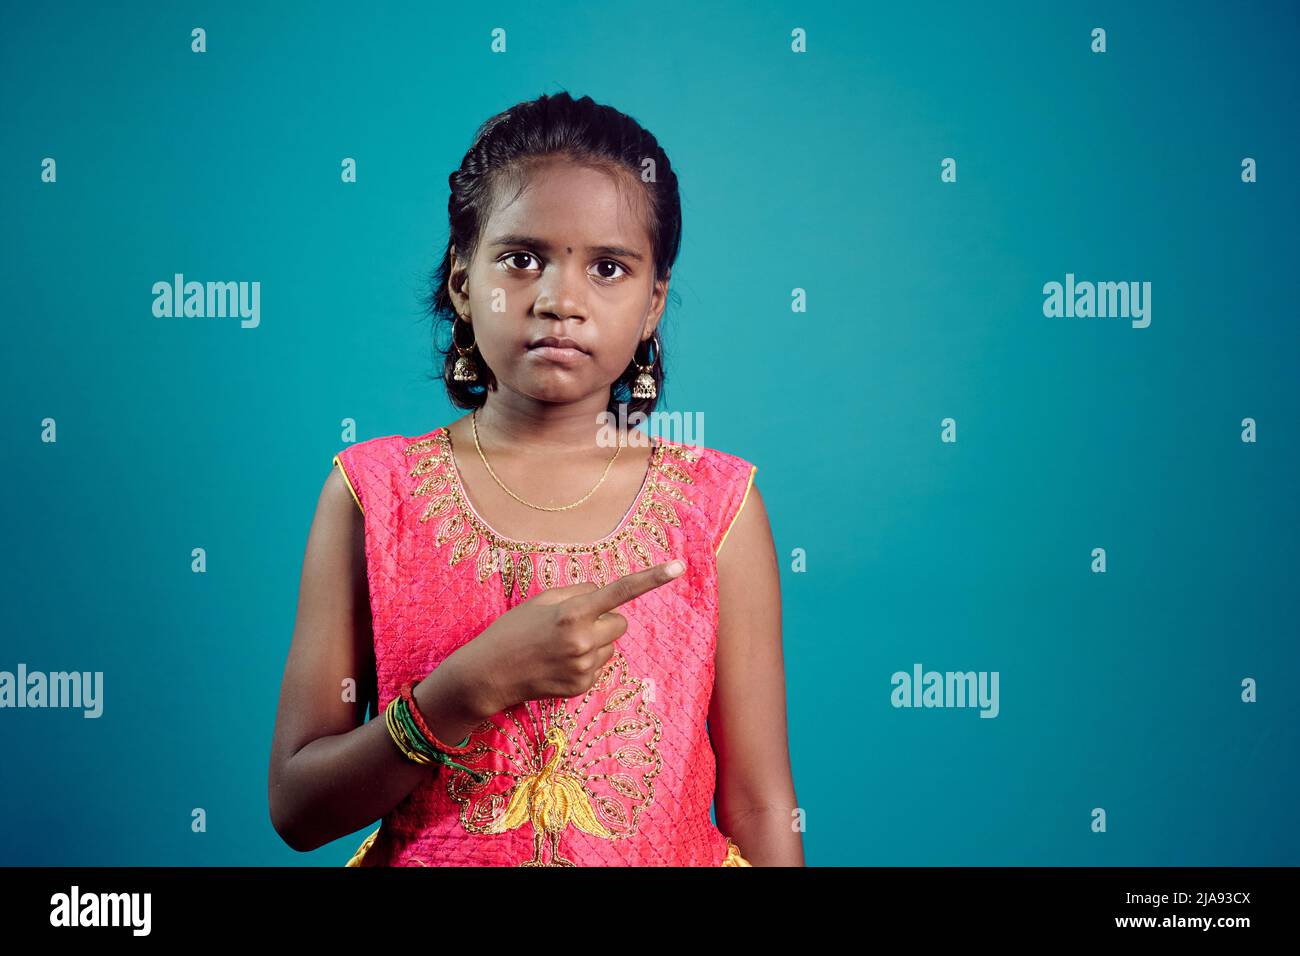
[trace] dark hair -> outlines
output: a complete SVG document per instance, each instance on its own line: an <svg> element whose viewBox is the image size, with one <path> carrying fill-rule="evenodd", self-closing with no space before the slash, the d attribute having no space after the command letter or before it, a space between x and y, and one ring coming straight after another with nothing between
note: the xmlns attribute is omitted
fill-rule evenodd
<svg viewBox="0 0 1300 956"><path fill-rule="evenodd" d="M435 322L435 351L442 356L441 369L430 377L442 378L452 402L460 408L479 408L485 403L487 387L497 382L477 349L469 356L479 376L476 382L458 382L452 373L459 354L452 340L457 314L448 291L452 245L462 259L472 259L496 198L513 181L521 190L528 167L539 159L565 155L577 162L632 173L644 187L648 201L655 281L665 280L679 253L682 224L678 181L670 163L655 137L630 117L611 107L597 104L588 96L575 100L566 91L517 104L483 122L458 169L449 175L449 234L441 265L430 276L425 311ZM631 386L640 370L632 363L612 385L608 409L617 416L618 404L626 403L629 416L638 411L649 417L658 399L632 399ZM650 341L654 347L641 364L653 363L652 376L661 395L665 376L661 321ZM437 326L448 327L447 348L437 347ZM647 159L654 174L647 180L643 173Z"/></svg>

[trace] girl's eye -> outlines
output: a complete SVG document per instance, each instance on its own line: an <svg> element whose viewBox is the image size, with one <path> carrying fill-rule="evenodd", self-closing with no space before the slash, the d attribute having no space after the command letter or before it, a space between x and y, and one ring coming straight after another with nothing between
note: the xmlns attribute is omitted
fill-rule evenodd
<svg viewBox="0 0 1300 956"><path fill-rule="evenodd" d="M531 253L523 252L518 252L507 255L502 261L506 261L517 260L522 258L525 259L535 260L535 258ZM523 271L531 271L526 269ZM515 266L517 268L521 267Z"/></svg>
<svg viewBox="0 0 1300 956"><path fill-rule="evenodd" d="M503 257L500 261L507 264L512 268L524 271L537 271L520 264L520 260L525 260L540 264L536 257L532 254L527 252L515 252ZM612 274L604 272L598 273L598 277L607 280L612 280L620 278L627 272L621 264L613 260L606 259L598 262L594 268L601 269L610 269L614 270Z"/></svg>
<svg viewBox="0 0 1300 956"><path fill-rule="evenodd" d="M597 268L604 267L612 267L617 270L625 272L622 266L618 263L612 260L602 260L596 264ZM599 278L608 279L620 278L618 275L606 275L602 274Z"/></svg>

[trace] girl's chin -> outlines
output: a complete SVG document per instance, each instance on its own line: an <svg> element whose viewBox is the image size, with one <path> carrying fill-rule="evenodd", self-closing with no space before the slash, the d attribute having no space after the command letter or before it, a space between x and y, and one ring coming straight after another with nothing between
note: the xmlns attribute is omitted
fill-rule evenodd
<svg viewBox="0 0 1300 956"><path fill-rule="evenodd" d="M597 389L583 377L576 376L566 370L556 369L542 375L535 369L518 377L510 384L513 389L523 395L538 401L552 403L571 403L583 400Z"/></svg>

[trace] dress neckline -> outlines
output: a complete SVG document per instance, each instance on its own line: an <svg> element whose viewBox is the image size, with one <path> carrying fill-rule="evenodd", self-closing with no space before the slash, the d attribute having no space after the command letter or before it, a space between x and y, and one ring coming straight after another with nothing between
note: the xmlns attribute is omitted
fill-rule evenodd
<svg viewBox="0 0 1300 956"><path fill-rule="evenodd" d="M656 488L655 476L662 461L664 445L659 435L648 435L652 446L645 474L635 497L614 529L595 541L583 542L526 541L503 535L483 518L471 501L454 456L452 438L449 426L442 426L433 433L445 444L447 471L453 492L462 504L467 517L478 526L477 530L497 546L516 551L538 552L543 551L592 551L607 546L626 532L630 523L636 520Z"/></svg>
<svg viewBox="0 0 1300 956"><path fill-rule="evenodd" d="M403 439L408 478L417 482L409 494L427 502L414 520L431 523L433 547L444 548L449 568L471 559L474 577L480 585L497 576L507 602L516 594L523 600L535 578L542 589L588 581L602 587L608 582L656 563L656 554L672 555L674 546L669 529L686 527L676 508L696 506L688 493L695 482L692 472L702 455L675 442L653 435L649 466L638 497L615 530L597 541L582 543L523 541L499 535L472 507L460 481L451 450L450 428L443 426L417 440Z"/></svg>

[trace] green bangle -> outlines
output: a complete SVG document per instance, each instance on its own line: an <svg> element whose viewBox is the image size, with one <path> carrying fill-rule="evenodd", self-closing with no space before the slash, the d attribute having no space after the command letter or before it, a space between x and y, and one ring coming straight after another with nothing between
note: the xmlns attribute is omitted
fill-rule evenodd
<svg viewBox="0 0 1300 956"><path fill-rule="evenodd" d="M453 760L450 756L432 745L419 728L409 711L409 707L404 698L399 695L394 701L396 706L395 715L415 749L435 762L466 772L477 782L483 782L486 776ZM472 734L467 734L460 742L454 745L458 748L468 745Z"/></svg>

